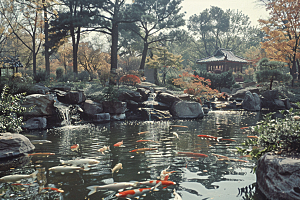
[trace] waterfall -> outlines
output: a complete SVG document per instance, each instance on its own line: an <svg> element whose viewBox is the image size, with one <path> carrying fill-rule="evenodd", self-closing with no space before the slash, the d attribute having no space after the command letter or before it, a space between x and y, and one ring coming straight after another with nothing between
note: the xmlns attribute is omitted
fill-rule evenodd
<svg viewBox="0 0 300 200"><path fill-rule="evenodd" d="M157 94L155 93L153 88L150 88L150 91L149 96L146 102L145 102L147 109L148 107L147 112L149 117L149 121L151 121L151 112L154 108L155 99Z"/></svg>

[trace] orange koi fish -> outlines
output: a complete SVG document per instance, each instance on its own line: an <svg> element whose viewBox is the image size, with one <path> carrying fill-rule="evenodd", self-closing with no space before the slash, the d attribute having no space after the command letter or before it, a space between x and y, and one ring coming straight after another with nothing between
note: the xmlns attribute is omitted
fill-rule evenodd
<svg viewBox="0 0 300 200"><path fill-rule="evenodd" d="M79 144L75 144L70 147L71 151L78 151L79 147Z"/></svg>
<svg viewBox="0 0 300 200"><path fill-rule="evenodd" d="M48 187L44 187L44 188L41 189L44 190L42 189L47 190L51 190L56 191L62 193L65 191L57 188Z"/></svg>
<svg viewBox="0 0 300 200"><path fill-rule="evenodd" d="M118 142L115 144L113 145L116 147L121 147L119 146L123 145L123 140L119 142Z"/></svg>
<svg viewBox="0 0 300 200"><path fill-rule="evenodd" d="M226 156L221 155L217 154L212 154L212 155L217 157L218 158L223 158L228 160L229 158Z"/></svg>
<svg viewBox="0 0 300 200"><path fill-rule="evenodd" d="M257 140L258 136L246 136L249 138L256 138Z"/></svg>
<svg viewBox="0 0 300 200"><path fill-rule="evenodd" d="M138 149L135 149L128 152L136 152L136 153L148 151L157 150L157 148L142 148Z"/></svg>
<svg viewBox="0 0 300 200"><path fill-rule="evenodd" d="M26 154L29 156L42 156L55 155L55 153L34 153L30 154Z"/></svg>
<svg viewBox="0 0 300 200"><path fill-rule="evenodd" d="M138 133L139 135L147 133L149 133L149 131L144 131L146 132L140 132Z"/></svg>
<svg viewBox="0 0 300 200"><path fill-rule="evenodd" d="M242 155L244 156L239 156L239 158L248 157L253 157L250 155Z"/></svg>
<svg viewBox="0 0 300 200"><path fill-rule="evenodd" d="M176 125L170 125L170 127L175 127L188 128L188 126Z"/></svg>
<svg viewBox="0 0 300 200"><path fill-rule="evenodd" d="M249 161L238 159L230 159L230 161L239 162L241 162L248 163Z"/></svg>
<svg viewBox="0 0 300 200"><path fill-rule="evenodd" d="M116 194L115 196L121 198L125 198L127 199L137 197L143 195L148 192L152 191L157 188L157 187L161 185L161 183L158 183L157 185L151 188L143 188L131 190L127 190Z"/></svg>
<svg viewBox="0 0 300 200"><path fill-rule="evenodd" d="M199 137L212 139L217 140L218 138L214 136L206 135L196 135Z"/></svg>
<svg viewBox="0 0 300 200"><path fill-rule="evenodd" d="M229 139L222 138L218 140L230 141L235 142L237 140Z"/></svg>
<svg viewBox="0 0 300 200"><path fill-rule="evenodd" d="M242 127L239 129L248 129L250 127Z"/></svg>
<svg viewBox="0 0 300 200"><path fill-rule="evenodd" d="M190 157L208 157L208 155L199 153L187 152L177 152L177 155L184 155Z"/></svg>

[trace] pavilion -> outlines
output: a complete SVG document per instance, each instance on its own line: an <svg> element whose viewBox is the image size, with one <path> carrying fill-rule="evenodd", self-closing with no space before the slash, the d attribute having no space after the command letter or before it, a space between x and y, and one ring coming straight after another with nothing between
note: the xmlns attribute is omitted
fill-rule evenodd
<svg viewBox="0 0 300 200"><path fill-rule="evenodd" d="M231 50L221 48L216 51L214 55L206 58L197 60L196 63L199 64L206 64L207 73L208 72L216 73L220 73L225 72L231 70L236 73L237 72L243 72L243 66L249 63L247 62L250 62L240 57L234 55Z"/></svg>

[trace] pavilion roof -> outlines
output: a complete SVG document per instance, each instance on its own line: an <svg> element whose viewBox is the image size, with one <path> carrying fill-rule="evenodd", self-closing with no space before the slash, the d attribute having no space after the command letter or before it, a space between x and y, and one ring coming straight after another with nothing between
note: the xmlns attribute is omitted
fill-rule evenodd
<svg viewBox="0 0 300 200"><path fill-rule="evenodd" d="M213 63L226 61L239 63L243 63L245 64L250 62L240 57L234 55L231 50L227 49L226 49L221 48L217 50L214 55L203 59L199 59L195 62L198 64L200 64Z"/></svg>

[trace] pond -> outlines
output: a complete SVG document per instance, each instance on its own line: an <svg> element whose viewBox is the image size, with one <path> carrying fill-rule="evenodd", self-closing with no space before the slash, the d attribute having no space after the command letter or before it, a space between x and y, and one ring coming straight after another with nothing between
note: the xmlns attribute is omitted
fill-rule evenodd
<svg viewBox="0 0 300 200"><path fill-rule="evenodd" d="M0 172L0 177L12 174L29 174L39 169L36 183L29 179L23 180L20 184L0 183L2 199L64 199L68 200L99 199L119 199L114 195L118 192L107 190L103 190L89 196L88 186L110 184L116 182L138 182L158 179L162 170L174 171L167 180L177 182L175 185L146 194L143 199L152 199L161 200L174 199L173 191L174 187L183 199L218 199L226 200L243 199L238 190L256 182L255 174L251 172L254 164L236 153L236 149L250 134L245 127L254 126L261 118L261 114L257 112L233 111L211 111L203 119L195 120L151 121L120 121L98 124L70 125L49 130L24 133L30 140L49 140L53 143L36 144L35 153L55 153L55 155L41 156L29 156L31 161L24 166ZM61 165L60 160L71 160L77 158L92 158L101 161L78 172L61 174L48 170L52 167ZM122 169L112 174L112 169L117 163L122 163ZM108 145L111 150L102 153L96 150ZM210 135L218 138L219 140L199 137L196 135ZM200 153L207 155L198 157L180 152ZM75 144L79 144L78 151L72 151L70 147ZM129 151L141 148L150 148L138 153ZM45 187L58 188L65 192L61 193ZM113 146L117 143L123 141L122 146ZM150 140L138 142L138 140Z"/></svg>

